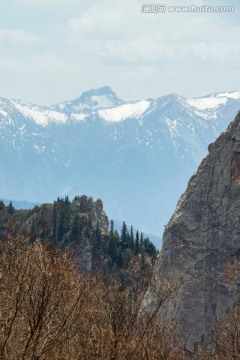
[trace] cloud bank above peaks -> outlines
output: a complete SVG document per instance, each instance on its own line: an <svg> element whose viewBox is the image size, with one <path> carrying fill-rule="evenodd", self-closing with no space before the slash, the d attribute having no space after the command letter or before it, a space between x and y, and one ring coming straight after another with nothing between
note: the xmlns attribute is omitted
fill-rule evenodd
<svg viewBox="0 0 240 360"><path fill-rule="evenodd" d="M0 31L0 43L3 43L4 50L0 56L0 63L4 64L0 70L2 82L0 86L0 95L7 97L19 97L42 104L49 104L77 96L85 90L111 84L122 99L134 100L174 93L192 97L225 90L238 89L239 77L240 44L239 46L240 28L236 15L240 8L235 4L235 13L179 13L147 14L141 12L142 0L118 0L114 2L107 0L90 1L64 0L9 0L11 7L6 2L1 15L3 25ZM191 5L192 1L188 0L180 1L172 0L170 5ZM21 16L11 15L13 6ZM218 0L219 5L229 5L226 1ZM20 88L19 77L25 79ZM202 5L203 1L199 1L195 4ZM12 73L11 79L5 75ZM23 53L21 46L25 47Z"/></svg>

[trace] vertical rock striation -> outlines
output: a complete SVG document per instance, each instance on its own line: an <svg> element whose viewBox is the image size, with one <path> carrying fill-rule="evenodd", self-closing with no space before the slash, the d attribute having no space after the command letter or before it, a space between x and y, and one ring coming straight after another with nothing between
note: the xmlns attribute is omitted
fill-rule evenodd
<svg viewBox="0 0 240 360"><path fill-rule="evenodd" d="M178 319L180 327L180 333L188 350L193 352L201 342L205 341L214 325L216 317L237 301L240 297L240 111L235 119L229 126L226 132L221 134L214 144L209 145L209 154L201 163L196 174L190 178L186 191L179 200L175 212L166 227L163 238L163 246L154 271L168 277L172 274L187 274L190 280L183 285L182 297L174 299L179 301L179 308ZM146 303L149 308L154 300L154 292L150 291ZM170 311L172 304L168 304Z"/></svg>

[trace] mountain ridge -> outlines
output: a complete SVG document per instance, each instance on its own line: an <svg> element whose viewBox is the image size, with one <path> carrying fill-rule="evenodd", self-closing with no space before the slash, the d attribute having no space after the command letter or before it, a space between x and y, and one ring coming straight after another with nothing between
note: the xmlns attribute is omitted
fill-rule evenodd
<svg viewBox="0 0 240 360"><path fill-rule="evenodd" d="M21 100L0 99L0 197L33 202L45 202L52 201L58 196L73 195L79 193L103 199L106 208L111 218L125 220L148 233L161 234L164 226L173 211L178 198L185 189L188 180L207 151L207 146L224 130L240 108L240 92L236 91L214 94L207 97L189 99L173 94L157 98L127 102L119 99L109 86L85 92L76 99L46 107L28 103Z"/></svg>
<svg viewBox="0 0 240 360"><path fill-rule="evenodd" d="M60 113L69 113L69 106L67 107L67 111L65 111L65 105L69 105L74 108L74 104L79 103L83 105L86 100L89 102L88 106L75 109L77 111L82 110L86 112L89 110L94 112L103 109L107 109L129 104L137 104L143 102L149 103L149 107L154 107L156 104L166 100L179 100L182 102L186 102L192 109L203 110L216 109L219 105L226 104L226 102L232 99L236 100L240 100L240 91L232 91L217 93L213 93L204 96L192 98L187 98L174 93L156 98L151 98L126 102L118 98L113 90L108 85L100 88L84 91L80 96L75 99L57 103L50 106L39 105L19 99L9 99L1 97L0 100L0 107L5 103L17 106L17 110L22 111L21 106L27 107L31 107L34 109L44 111L51 111L58 110L59 114L59 122L64 122L63 117L62 119ZM109 97L109 100L112 99L116 102L103 103L98 106L94 103L93 97L100 97L102 96ZM214 119L216 114L210 114L209 119ZM3 108L1 109L1 115L5 116ZM161 105L163 108L168 102L168 101ZM53 121L56 114L52 113ZM135 115L134 111L131 116ZM104 117L99 116L104 120ZM31 114L25 114L26 116ZM95 102L97 102L96 98ZM45 123L40 124L41 125Z"/></svg>

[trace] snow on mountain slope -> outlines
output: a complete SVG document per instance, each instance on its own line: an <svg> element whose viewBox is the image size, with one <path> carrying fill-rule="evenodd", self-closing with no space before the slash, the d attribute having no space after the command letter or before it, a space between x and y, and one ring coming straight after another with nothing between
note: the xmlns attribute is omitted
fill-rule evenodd
<svg viewBox="0 0 240 360"><path fill-rule="evenodd" d="M230 92L220 93L216 94L216 97L223 97L235 99L235 100L240 99L240 91L232 91L234 92Z"/></svg>
<svg viewBox="0 0 240 360"><path fill-rule="evenodd" d="M221 105L225 105L227 101L227 98L225 97L218 97L210 96L212 97L202 98L189 99L188 102L189 105L194 107L198 109L199 110L215 109Z"/></svg>
<svg viewBox="0 0 240 360"><path fill-rule="evenodd" d="M207 151L207 146L224 130L240 109L240 91L212 94L201 98L189 99L173 94L153 99L125 102L118 98L111 88L105 87L85 92L75 100L63 102L49 107L40 106L19 100L11 100L0 98L0 196L13 199L23 199L33 202L52 201L58 196L83 194L103 198L106 209L111 217L124 220L148 232L159 234L168 220L180 195L184 191L188 180Z"/></svg>
<svg viewBox="0 0 240 360"><path fill-rule="evenodd" d="M16 101L12 101L13 104L18 111L25 117L33 121L38 125L42 126L46 126L52 123L59 124L64 124L70 121L84 121L87 115L83 113L75 113L67 114L47 108L25 103L25 104L20 103L16 103Z"/></svg>
<svg viewBox="0 0 240 360"><path fill-rule="evenodd" d="M117 97L110 87L102 87L102 88L84 92L79 98L48 107L40 106L19 100L0 99L0 119L8 119L10 124L12 119L19 115L24 118L34 121L37 125L46 126L52 123L59 124L63 124L73 121L83 121L88 117L97 116L107 122L122 122L129 118L133 118L138 119L143 118L151 113L161 112L165 117L170 103L171 113L173 113L173 109L180 106L189 114L193 117L206 120L216 120L223 107L227 105L230 101L240 102L240 91L228 92L213 94L204 97L187 99L174 94L155 99L142 100L133 102L125 103ZM172 124L168 122L170 131L172 131Z"/></svg>
<svg viewBox="0 0 240 360"><path fill-rule="evenodd" d="M125 120L129 118L132 118L139 119L148 108L150 106L150 102L148 101L143 100L141 101L126 104L116 107L107 109L103 109L98 111L98 115L104 120L108 122L120 122Z"/></svg>
<svg viewBox="0 0 240 360"><path fill-rule="evenodd" d="M21 114L27 118L32 119L37 125L46 126L50 123L48 122L53 122L61 124L66 123L68 119L66 115L65 114L43 108L41 108L37 106L33 106L30 104L23 105L19 103L12 101L12 102L15 107Z"/></svg>
<svg viewBox="0 0 240 360"><path fill-rule="evenodd" d="M204 154L208 143L213 140L219 133L224 130L228 122L240 106L240 91L219 93L199 98L193 98L189 99L173 94L158 98L125 103L117 97L110 87L101 87L103 88L86 91L77 99L48 107L40 106L19 100L11 100L0 98L0 127L4 136L3 128L7 129L5 136L16 147L21 148L22 144L28 143L34 151L43 152L50 146L45 146L45 140L49 135L49 127L58 125L62 126L73 123L81 123L85 126L89 126L93 119L98 122L100 120L106 123L107 137L116 141L125 137L133 136L137 144L149 148L162 149L174 151L176 158L182 159L191 156L197 164ZM136 119L135 130L129 129L127 119ZM9 126L13 127L15 125L18 131L9 130ZM40 128L45 128L46 132L41 132ZM122 122L127 123L123 128Z"/></svg>
<svg viewBox="0 0 240 360"><path fill-rule="evenodd" d="M70 119L74 120L75 121L84 121L86 119L87 115L83 113L72 113L70 117Z"/></svg>
<svg viewBox="0 0 240 360"><path fill-rule="evenodd" d="M215 120L218 116L218 113L222 111L221 110L228 102L232 100L236 100L240 102L240 91L235 91L231 92L227 92L215 94L213 94L204 97L187 99L187 104L196 109L196 114L202 117L207 120L211 119Z"/></svg>

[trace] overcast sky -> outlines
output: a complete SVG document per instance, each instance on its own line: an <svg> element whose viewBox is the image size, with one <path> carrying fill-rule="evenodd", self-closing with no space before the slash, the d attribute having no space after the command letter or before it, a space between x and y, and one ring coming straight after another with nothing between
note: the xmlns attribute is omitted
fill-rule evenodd
<svg viewBox="0 0 240 360"><path fill-rule="evenodd" d="M136 0L0 0L0 97L18 98L44 105L48 105L78 97L83 91L107 85L111 86L118 96L124 100L134 100L142 98L157 97L171 93L189 97L206 95L210 93L231 90L240 90L240 0L208 0L204 1L190 0L161 0L158 4L177 5L205 4L211 6L235 6L235 13L168 13L149 14L141 12L141 5L152 3Z"/></svg>

